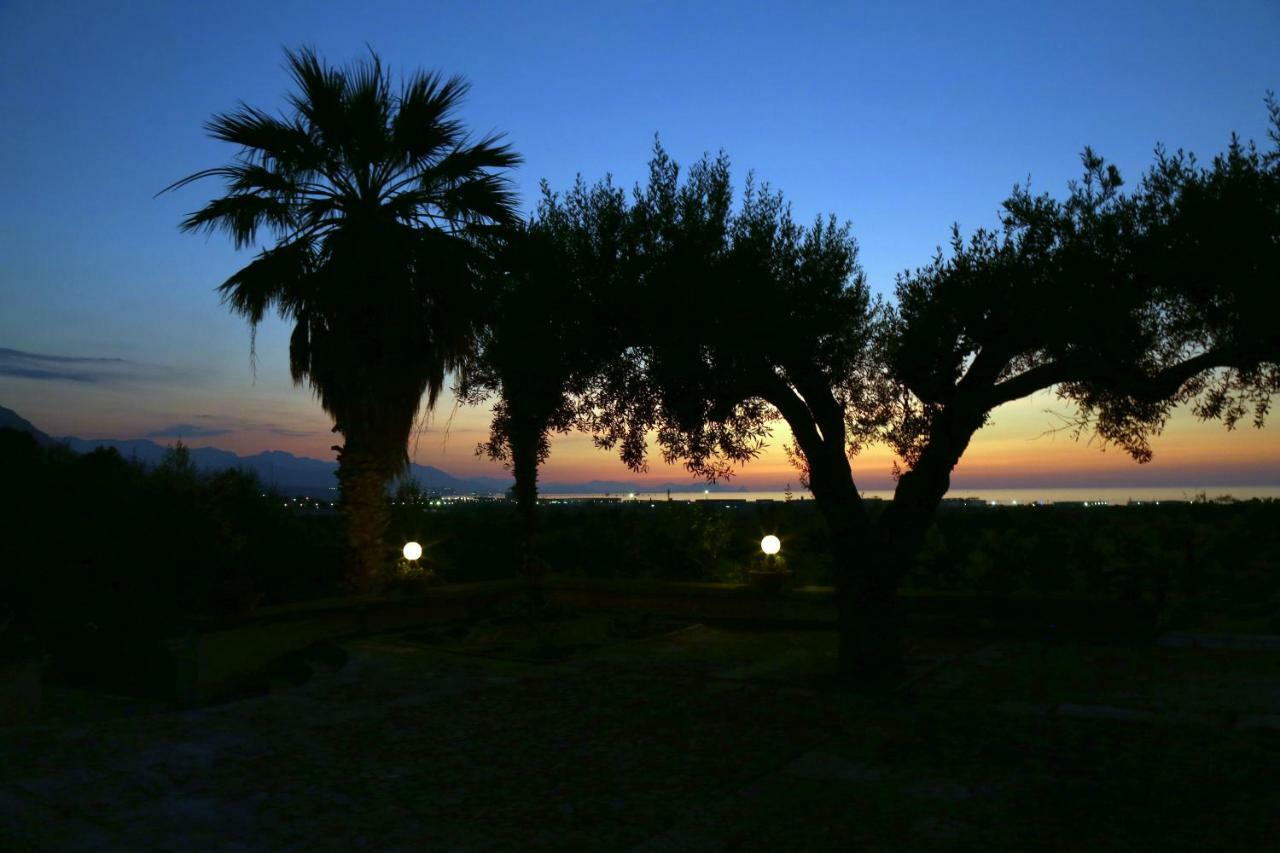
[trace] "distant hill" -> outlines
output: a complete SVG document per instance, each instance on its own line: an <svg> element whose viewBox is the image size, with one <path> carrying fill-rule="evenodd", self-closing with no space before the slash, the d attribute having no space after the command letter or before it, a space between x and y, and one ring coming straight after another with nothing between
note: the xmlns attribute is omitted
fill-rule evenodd
<svg viewBox="0 0 1280 853"><path fill-rule="evenodd" d="M336 489L336 462L296 456L285 451L266 451L246 457L214 447L190 448L191 460L198 470L211 471L238 468L253 471L266 484L288 494L307 494L319 496ZM434 467L412 464L411 475L423 489L432 491L477 492L502 492L509 487L510 481L492 477L460 478ZM68 437L61 440L76 452L87 452L99 447L113 447L123 456L147 465L157 464L163 457L168 447L147 439L120 440Z"/></svg>
<svg viewBox="0 0 1280 853"><path fill-rule="evenodd" d="M52 438L13 411L4 407L0 407L0 428L9 428L32 435L41 446L50 446L56 443Z"/></svg>
<svg viewBox="0 0 1280 853"><path fill-rule="evenodd" d="M284 494L322 496L336 491L336 461L295 456L285 451L267 451L247 456L212 447L189 448L192 462L200 471L215 471L236 468L252 471L267 485ZM161 461L169 446L147 439L127 439L63 437L54 439L11 410L0 407L0 428L8 427L30 433L43 445L64 444L75 452L85 453L100 447L113 448L124 457L152 467ZM464 493L503 493L513 485L511 477L458 477L433 466L412 464L409 474L425 491ZM654 486L625 481L595 481L579 483L542 483L539 489L544 494L586 493L593 494L623 494L631 492L697 492L709 488L699 483L666 483ZM721 493L744 490L744 488L710 487L711 492Z"/></svg>

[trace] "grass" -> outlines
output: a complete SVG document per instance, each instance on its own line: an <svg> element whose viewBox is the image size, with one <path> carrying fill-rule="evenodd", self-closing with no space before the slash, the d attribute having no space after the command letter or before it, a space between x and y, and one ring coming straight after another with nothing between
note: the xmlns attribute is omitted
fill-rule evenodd
<svg viewBox="0 0 1280 853"><path fill-rule="evenodd" d="M664 634L686 627L688 623L640 614L577 613L572 611L548 610L537 621L530 621L526 614L513 612L501 617L484 619L469 625L449 625L421 631L406 632L400 636L414 642L435 646L454 653L529 662L564 661L617 643Z"/></svg>
<svg viewBox="0 0 1280 853"><path fill-rule="evenodd" d="M25 822L0 821L0 847L193 847L615 849L1244 849L1257 849L1280 834L1280 731L1233 729L1231 714L1280 713L1280 658L1275 654L1163 648L1134 642L978 641L919 636L910 643L911 686L886 696L833 689L829 676L835 636L823 631L749 631L653 622L615 623L597 616L561 620L556 638L571 653L537 663L491 652L520 644L522 627L508 615L465 631L416 631L343 642L350 661L335 673L321 667L308 683L221 707L0 732L0 815L23 813ZM1068 702L1189 709L1213 706L1230 713L1195 726L1002 712L1009 701L1036 704Z"/></svg>

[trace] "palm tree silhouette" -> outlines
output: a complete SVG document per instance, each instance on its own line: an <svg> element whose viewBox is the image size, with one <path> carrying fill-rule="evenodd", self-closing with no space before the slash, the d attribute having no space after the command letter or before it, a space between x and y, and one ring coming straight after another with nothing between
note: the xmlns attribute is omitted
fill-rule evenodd
<svg viewBox="0 0 1280 853"><path fill-rule="evenodd" d="M474 140L453 115L470 87L463 79L416 71L397 88L376 54L344 67L328 66L311 48L285 52L295 91L288 96L289 113L277 116L244 104L234 112L215 115L205 126L212 137L241 146L230 164L192 174L165 189L170 191L205 178L221 178L227 191L181 221L182 231L229 234L238 250L258 246L259 231L268 232L273 242L218 288L233 311L247 317L254 333L270 309L294 324L288 355L295 384L309 383L345 441L338 447L339 481L356 586L367 586L386 559L383 540L388 521L385 484L407 464L406 445L424 394L433 408L449 372L465 366L480 322L477 285L486 257L484 247L493 230L517 221L516 202L506 171L521 159L496 133Z"/></svg>

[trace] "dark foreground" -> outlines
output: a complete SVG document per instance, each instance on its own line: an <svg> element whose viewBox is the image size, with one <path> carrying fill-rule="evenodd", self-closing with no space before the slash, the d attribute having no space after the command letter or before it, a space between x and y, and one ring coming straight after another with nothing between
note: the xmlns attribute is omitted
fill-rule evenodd
<svg viewBox="0 0 1280 853"><path fill-rule="evenodd" d="M1280 835L1280 651L1131 643L1094 644L1041 641L920 640L912 644L912 680L888 697L832 691L821 674L829 667L833 638L821 632L740 632L694 625L649 639L622 641L553 663L501 659L456 639L400 634L348 642L348 661L335 671L318 662L309 682L222 706L180 712L55 690L43 725L0 730L0 850L605 849L1261 849Z"/></svg>

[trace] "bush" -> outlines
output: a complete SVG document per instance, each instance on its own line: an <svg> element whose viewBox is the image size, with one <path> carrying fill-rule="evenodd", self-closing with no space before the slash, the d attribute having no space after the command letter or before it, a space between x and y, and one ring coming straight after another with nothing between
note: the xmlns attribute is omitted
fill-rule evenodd
<svg viewBox="0 0 1280 853"><path fill-rule="evenodd" d="M1229 504L1167 504L1159 506L943 507L904 586L911 589L1005 595L1098 596L1154 605L1174 624L1191 625L1210 613L1257 620L1261 626L1280 617L1280 501L1252 501ZM723 504L716 502L657 501L608 504L543 504L539 509L539 552L555 573L602 578L648 578L681 581L746 581L748 569L760 567L759 538L773 532L782 538L784 558L800 584L830 584L833 577L825 528L813 502ZM512 504L496 502L435 507L421 505L398 507L398 534L424 543L427 561L449 582L511 578L519 561L519 523Z"/></svg>
<svg viewBox="0 0 1280 853"><path fill-rule="evenodd" d="M266 494L254 475L235 470L206 475L196 472L184 447L174 447L161 465L149 470L103 448L80 456L62 447L42 448L24 433L0 429L0 470L5 471L5 535L0 543L0 596L12 604L15 623L56 650L78 645L128 648L184 629L192 623L236 619L257 605L325 586L322 541L282 508L280 500Z"/></svg>

